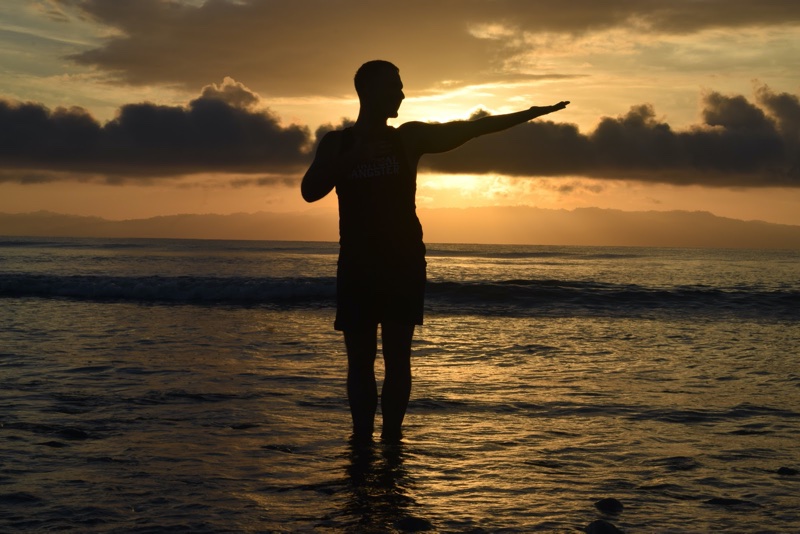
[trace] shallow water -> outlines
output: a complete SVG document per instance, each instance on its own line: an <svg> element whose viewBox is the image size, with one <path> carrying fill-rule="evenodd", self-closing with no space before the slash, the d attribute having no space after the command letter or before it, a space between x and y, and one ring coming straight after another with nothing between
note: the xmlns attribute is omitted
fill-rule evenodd
<svg viewBox="0 0 800 534"><path fill-rule="evenodd" d="M176 300L153 298L152 288L135 288L153 277L147 262L180 276L189 285L205 282L220 249L144 245L134 251L149 258L136 265L128 249L90 245L65 249L75 264L46 255L28 271L21 260L5 270L8 292L0 302L0 532L154 532L578 532L595 519L604 519L629 532L800 532L800 378L796 264L782 252L766 275L758 277L758 252L724 256L712 251L577 250L539 251L441 249L429 258L434 286L425 326L417 330L413 361L415 382L403 443L355 448L348 443L349 416L344 395L344 357L340 335L331 329L332 309L325 293L295 291L293 299L241 302L229 297L233 284L202 305L170 277L156 279ZM235 281L258 279L289 269L316 281L335 258L324 246L307 261L283 249L278 267L262 267L251 257L256 274L229 258ZM43 275L51 289L66 286L73 295L19 295L18 276ZM109 250L114 270L100 279L73 279ZM603 497L616 497L625 507L619 515L603 515L593 504ZM115 297L89 292L119 283L125 287ZM477 278L478 269L495 273L491 280ZM29 259L41 249L16 252ZM231 255L263 254L256 248ZM535 287L537 299L524 292Z"/></svg>
<svg viewBox="0 0 800 534"><path fill-rule="evenodd" d="M778 468L800 466L796 443L800 433L799 376L795 361L773 348L797 343L797 325L725 322L727 332L717 322L583 318L571 320L433 316L419 332L414 361L415 387L404 443L397 449L376 444L372 451L353 451L347 443L348 414L345 402L340 339L329 327L329 313L217 307L171 306L23 299L4 302L2 377L3 424L0 523L10 530L49 531L66 528L84 532L156 532L171 528L188 532L334 531L346 532L418 530L429 525L440 532L575 531L603 515L593 508L594 501L612 495L626 506L621 516L606 518L630 532L793 531L800 527L800 476L778 475ZM738 499L736 505L707 504L713 498Z"/></svg>

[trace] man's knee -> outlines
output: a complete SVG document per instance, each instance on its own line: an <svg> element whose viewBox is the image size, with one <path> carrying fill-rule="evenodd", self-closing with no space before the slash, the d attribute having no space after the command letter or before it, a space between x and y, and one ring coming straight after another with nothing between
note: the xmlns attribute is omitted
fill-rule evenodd
<svg viewBox="0 0 800 534"><path fill-rule="evenodd" d="M396 323L388 322L382 324L381 334L384 351L388 348L393 351L401 353L410 353L415 325L412 323L407 324L403 323Z"/></svg>

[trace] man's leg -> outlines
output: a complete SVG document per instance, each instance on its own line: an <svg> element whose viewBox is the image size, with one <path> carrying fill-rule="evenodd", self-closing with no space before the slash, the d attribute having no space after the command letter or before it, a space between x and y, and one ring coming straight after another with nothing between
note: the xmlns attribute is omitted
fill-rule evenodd
<svg viewBox="0 0 800 534"><path fill-rule="evenodd" d="M414 324L390 323L382 323L382 344L385 367L385 376L381 396L381 402L383 421L382 438L390 440L399 440L402 436L401 428L409 401L412 381L410 364L411 346L414 329Z"/></svg>
<svg viewBox="0 0 800 534"><path fill-rule="evenodd" d="M357 439L371 438L374 430L374 419L377 406L377 388L375 379L374 366L377 349L377 324L344 330L344 336L348 359L347 391L349 404L353 423L353 437Z"/></svg>

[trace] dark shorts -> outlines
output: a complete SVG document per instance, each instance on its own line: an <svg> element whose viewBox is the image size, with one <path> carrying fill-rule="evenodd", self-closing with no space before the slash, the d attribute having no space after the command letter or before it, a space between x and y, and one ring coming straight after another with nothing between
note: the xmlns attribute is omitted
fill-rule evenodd
<svg viewBox="0 0 800 534"><path fill-rule="evenodd" d="M405 258L401 260L347 260L340 256L337 271L337 310L334 326L335 330L344 330L390 322L423 325L423 311L426 276L426 264L424 256L416 258Z"/></svg>

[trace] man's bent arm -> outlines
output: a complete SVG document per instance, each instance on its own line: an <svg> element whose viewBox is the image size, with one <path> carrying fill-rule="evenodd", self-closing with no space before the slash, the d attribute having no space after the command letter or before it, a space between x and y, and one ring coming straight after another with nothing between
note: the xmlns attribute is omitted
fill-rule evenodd
<svg viewBox="0 0 800 534"><path fill-rule="evenodd" d="M439 124L431 124L416 122L404 124L401 128L407 130L409 138L409 144L413 146L419 154L445 152L458 147L471 139L484 135L501 131L553 112L564 109L569 102L561 102L555 105L540 107L534 106L526 110L507 114L488 116L469 121L456 121Z"/></svg>
<svg viewBox="0 0 800 534"><path fill-rule="evenodd" d="M345 172L347 163L340 155L341 138L339 132L328 132L321 140L317 148L314 160L302 179L301 186L301 194L306 202L314 202L326 196L335 186L340 176Z"/></svg>

